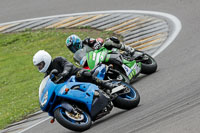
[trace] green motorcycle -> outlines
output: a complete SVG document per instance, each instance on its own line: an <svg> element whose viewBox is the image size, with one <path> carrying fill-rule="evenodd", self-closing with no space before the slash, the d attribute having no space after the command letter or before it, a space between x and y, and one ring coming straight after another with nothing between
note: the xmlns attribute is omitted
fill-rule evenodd
<svg viewBox="0 0 200 133"><path fill-rule="evenodd" d="M84 48L76 52L74 56L74 60L80 64L83 68L91 70L97 66L97 65L102 63L107 65L108 67L106 71L105 81L106 80L113 79L125 81L125 82L129 83L133 82L140 73L145 74L150 74L155 72L157 68L157 64L155 60L149 55L141 51L137 50L136 49L133 55L132 55L126 52L121 52L117 49L113 48L112 50L109 50L104 47L101 48L97 50L92 50L90 47L86 46Z"/></svg>

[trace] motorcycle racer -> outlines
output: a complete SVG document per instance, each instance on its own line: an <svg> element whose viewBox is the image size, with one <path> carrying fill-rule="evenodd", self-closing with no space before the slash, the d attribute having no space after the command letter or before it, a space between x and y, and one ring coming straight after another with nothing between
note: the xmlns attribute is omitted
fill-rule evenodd
<svg viewBox="0 0 200 133"><path fill-rule="evenodd" d="M54 75L60 77L62 76L65 82L69 77L73 76L71 75L76 75L76 77L79 81L84 82L90 82L95 84L103 88L110 90L115 87L114 84L99 79L95 76L94 76L92 72L88 72L87 70L79 68L74 65L63 57L56 57L56 58L52 60L52 58L50 54L44 50L39 50L33 57L33 65L37 67L39 72L44 73L45 73L45 77L50 74L50 72L54 69L58 70L58 73Z"/></svg>
<svg viewBox="0 0 200 133"><path fill-rule="evenodd" d="M119 38L113 37L106 39L105 44L102 38L96 38L98 39L91 38L87 38L82 41L77 35L74 34L67 37L66 41L66 45L69 50L75 54L78 53L80 55L81 53L85 53L83 55L84 57L86 52L87 53L93 50L95 50L101 48L103 46L108 49L116 48L127 52L133 55L135 51L135 49L122 43L121 44ZM74 60L78 62L79 62L80 59L76 59L76 56L74 56Z"/></svg>

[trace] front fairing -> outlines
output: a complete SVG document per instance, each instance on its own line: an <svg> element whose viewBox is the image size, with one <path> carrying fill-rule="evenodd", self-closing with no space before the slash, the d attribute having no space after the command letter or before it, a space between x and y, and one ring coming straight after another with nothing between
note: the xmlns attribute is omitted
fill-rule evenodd
<svg viewBox="0 0 200 133"><path fill-rule="evenodd" d="M42 82L40 86L39 93L39 99L40 107L43 111L48 112L49 112L51 115L53 110L54 111L56 107L58 107L61 102L60 99L66 99L67 102L68 100L77 102L82 103L86 105L89 111L91 111L94 93L95 91L99 89L96 85L89 83L81 82L77 82L75 76L70 77L66 82L59 84L55 84L55 83L51 81L50 77L48 75ZM66 88L70 90L67 93L66 90L65 92Z"/></svg>
<svg viewBox="0 0 200 133"><path fill-rule="evenodd" d="M51 106L50 103L51 105L50 101L54 95L55 92L54 92L56 88L58 88L64 86L64 83L60 84L55 84L55 83L51 81L50 76L47 76L46 79L45 77L41 83L39 90L39 98L40 108L44 111L48 111L49 106Z"/></svg>
<svg viewBox="0 0 200 133"><path fill-rule="evenodd" d="M88 52L86 56L88 65L90 69L93 69L97 64L102 62L106 60L106 57L109 51L108 49L107 51L107 49L103 47L98 50L90 51L89 54Z"/></svg>
<svg viewBox="0 0 200 133"><path fill-rule="evenodd" d="M80 82L68 82L68 83L64 85L64 86L59 89L56 89L55 91L55 95L62 98L67 99L71 101L76 101L74 102L82 103L86 105L89 111L91 111L93 99L93 97L95 90L98 90L98 87L96 85L88 83ZM65 90L67 88L69 89L67 93Z"/></svg>
<svg viewBox="0 0 200 133"><path fill-rule="evenodd" d="M83 65L79 62L81 62L81 59L82 61L85 56L86 58L86 54L91 51L92 51L94 50L90 47L86 45L85 44L83 48L78 50L78 51L75 52L74 56L74 60L80 64L81 65Z"/></svg>

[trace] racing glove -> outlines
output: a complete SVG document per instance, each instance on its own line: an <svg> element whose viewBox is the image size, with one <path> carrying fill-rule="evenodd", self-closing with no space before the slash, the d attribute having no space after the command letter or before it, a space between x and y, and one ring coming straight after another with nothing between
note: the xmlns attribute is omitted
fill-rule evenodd
<svg viewBox="0 0 200 133"><path fill-rule="evenodd" d="M116 37L113 36L109 39L112 41L117 44L121 43L120 42L120 40Z"/></svg>
<svg viewBox="0 0 200 133"><path fill-rule="evenodd" d="M104 47L108 49L110 49L115 48L120 49L121 45L118 41L113 39L114 38L110 38L106 39L106 40L104 44ZM113 42L113 40L114 40L114 41Z"/></svg>

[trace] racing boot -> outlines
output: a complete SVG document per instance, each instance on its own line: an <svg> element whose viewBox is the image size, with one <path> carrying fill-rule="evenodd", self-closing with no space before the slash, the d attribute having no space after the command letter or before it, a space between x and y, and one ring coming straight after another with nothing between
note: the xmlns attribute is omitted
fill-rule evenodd
<svg viewBox="0 0 200 133"><path fill-rule="evenodd" d="M117 87L117 85L104 80L101 80L96 77L93 78L93 83L94 83L99 86L101 87L101 89L109 94L111 93L113 88Z"/></svg>
<svg viewBox="0 0 200 133"><path fill-rule="evenodd" d="M86 82L91 82L101 87L103 91L107 91L107 89L110 93L111 92L113 88L117 86L118 85L112 84L114 83L106 82L108 81L98 79L95 75L95 73L87 72L89 71L85 70L81 69L83 70L78 71L76 75L76 77L79 81Z"/></svg>
<svg viewBox="0 0 200 133"><path fill-rule="evenodd" d="M131 56L134 55L135 49L131 47L124 44L121 44L121 48L120 49L127 52L131 54Z"/></svg>

